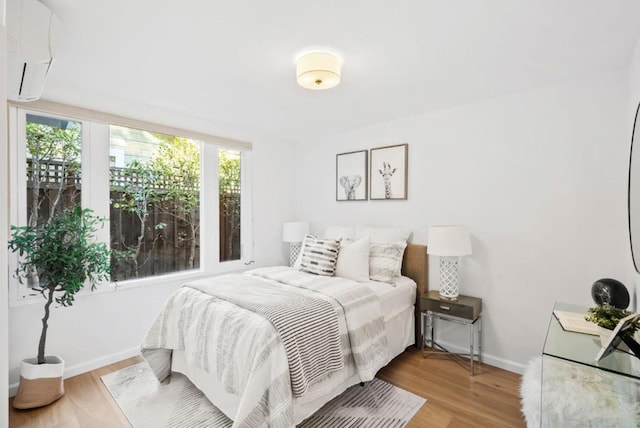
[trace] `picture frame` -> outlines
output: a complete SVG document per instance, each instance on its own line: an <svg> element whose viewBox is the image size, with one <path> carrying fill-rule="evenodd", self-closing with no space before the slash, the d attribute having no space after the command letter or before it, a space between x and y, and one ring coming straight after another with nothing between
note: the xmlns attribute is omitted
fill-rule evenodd
<svg viewBox="0 0 640 428"><path fill-rule="evenodd" d="M370 196L371 200L408 200L408 143L370 149L370 166L369 170Z"/></svg>
<svg viewBox="0 0 640 428"><path fill-rule="evenodd" d="M640 317L640 313L633 313L620 320L612 332L607 343L602 346L595 358L596 363L613 352L623 339L623 336L628 328L629 329ZM636 342L635 347L636 351L638 351L638 346ZM634 355L640 357L640 355L634 353ZM631 346L633 346L634 341L632 340ZM625 339L625 343L629 344ZM634 351L633 347L631 350Z"/></svg>
<svg viewBox="0 0 640 428"><path fill-rule="evenodd" d="M368 197L368 176L367 172L368 164L368 150L356 151L338 154L336 156L336 201L366 201Z"/></svg>

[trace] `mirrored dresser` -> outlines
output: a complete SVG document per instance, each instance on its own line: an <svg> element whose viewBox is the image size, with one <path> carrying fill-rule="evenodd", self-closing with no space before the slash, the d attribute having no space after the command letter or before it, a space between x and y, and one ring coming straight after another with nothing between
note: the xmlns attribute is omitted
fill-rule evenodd
<svg viewBox="0 0 640 428"><path fill-rule="evenodd" d="M629 352L617 349L596 363L595 358L601 348L601 344L599 336L568 331L564 330L552 312L543 350L541 372L541 388L540 421L542 427L640 427L640 359ZM587 307L560 303L556 303L553 311L560 311L587 314Z"/></svg>

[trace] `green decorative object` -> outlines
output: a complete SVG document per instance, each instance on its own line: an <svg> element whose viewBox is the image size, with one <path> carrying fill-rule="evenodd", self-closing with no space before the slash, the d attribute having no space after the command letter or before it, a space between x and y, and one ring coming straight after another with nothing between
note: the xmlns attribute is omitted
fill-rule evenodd
<svg viewBox="0 0 640 428"><path fill-rule="evenodd" d="M608 304L603 304L588 309L588 314L585 318L587 321L595 323L599 326L609 330L613 330L622 318L632 314L633 312L618 308L615 307ZM638 321L628 330L628 334L634 334L640 327L640 321Z"/></svg>
<svg viewBox="0 0 640 428"><path fill-rule="evenodd" d="M103 225L104 219L93 216L91 210L78 206L53 215L46 223L35 226L11 226L12 237L8 244L10 250L19 254L19 260L15 275L21 283L27 282L35 285L34 289L45 297L44 314L42 321L42 330L38 347L37 364L46 364L45 348L50 310L53 301L65 307L73 305L75 294L88 284L94 290L98 281L109 280L110 264L110 254L106 244L92 242L98 227Z"/></svg>

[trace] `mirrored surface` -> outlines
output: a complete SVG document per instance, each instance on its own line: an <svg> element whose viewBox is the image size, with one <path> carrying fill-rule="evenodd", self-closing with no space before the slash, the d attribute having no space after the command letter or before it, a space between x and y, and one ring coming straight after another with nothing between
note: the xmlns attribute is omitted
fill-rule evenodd
<svg viewBox="0 0 640 428"><path fill-rule="evenodd" d="M626 352L617 350L596 363L595 358L601 347L599 336L566 331L562 327L555 316L551 314L549 327L545 341L543 355L550 356L621 375L640 379L640 359ZM556 303L553 310L587 314L587 307L561 303Z"/></svg>
<svg viewBox="0 0 640 428"><path fill-rule="evenodd" d="M640 414L637 410L640 396L640 359L626 352L618 350L596 362L595 357L600 349L600 336L565 331L552 313L543 352L540 377L542 382L539 412L539 424L535 417L527 417L527 422L531 419L530 426L553 427L640 427ZM554 310L586 314L588 308L575 305L556 303Z"/></svg>

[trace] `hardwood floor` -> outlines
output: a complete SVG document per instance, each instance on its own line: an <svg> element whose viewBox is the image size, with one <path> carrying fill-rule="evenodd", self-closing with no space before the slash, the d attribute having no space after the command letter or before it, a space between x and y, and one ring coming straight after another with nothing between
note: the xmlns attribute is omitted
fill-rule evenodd
<svg viewBox="0 0 640 428"><path fill-rule="evenodd" d="M480 370L476 372L475 376L471 377L468 370L445 356L435 356L423 359L420 350L411 348L380 371L376 377L428 399L426 403L409 423L407 428L428 427L438 428L471 427L505 427L513 428L526 426L520 410L520 397L519 393L520 375L483 364Z"/></svg>
<svg viewBox="0 0 640 428"><path fill-rule="evenodd" d="M467 370L452 360L438 356L423 359L419 350L411 348L381 370L377 377L426 398L427 402L409 423L408 428L427 427L437 428L442 427L525 427L520 410L519 385L520 375L485 365L471 378ZM48 428L86 428L99 427L114 428L131 426L99 378L103 375L138 362L141 358L132 358L65 380L66 394L60 400L44 408L22 411L10 408L9 422L11 427Z"/></svg>
<svg viewBox="0 0 640 428"><path fill-rule="evenodd" d="M142 359L139 357L135 357L82 374L65 380L65 394L62 398L48 406L42 408L27 410L17 410L10 406L9 427L50 428L108 428L131 427L127 420L100 379L104 375L136 363Z"/></svg>

